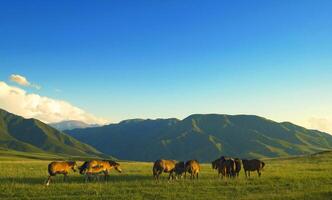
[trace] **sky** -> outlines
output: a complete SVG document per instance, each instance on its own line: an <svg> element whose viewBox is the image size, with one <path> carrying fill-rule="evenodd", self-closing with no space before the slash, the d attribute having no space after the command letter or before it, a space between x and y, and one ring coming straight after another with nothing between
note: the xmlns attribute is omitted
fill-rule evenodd
<svg viewBox="0 0 332 200"><path fill-rule="evenodd" d="M16 114L39 119L45 122L54 122L72 119L80 120L89 123L115 123L125 119L136 118L167 118L174 117L182 119L193 113L250 114L262 116L279 122L289 121L308 128L317 129L332 133L332 0L251 0L217 1L175 0L161 1L155 0L145 1L107 0L91 1L79 0L35 1L0 0L0 107Z"/></svg>

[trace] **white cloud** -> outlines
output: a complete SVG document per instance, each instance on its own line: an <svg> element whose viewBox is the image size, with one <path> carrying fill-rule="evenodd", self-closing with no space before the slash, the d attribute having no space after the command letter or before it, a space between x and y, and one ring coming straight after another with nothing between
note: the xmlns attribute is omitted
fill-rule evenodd
<svg viewBox="0 0 332 200"><path fill-rule="evenodd" d="M332 134L332 120L330 120L326 118L319 118L313 117L308 120L309 128L316 129L320 130L321 131L327 132L331 134Z"/></svg>
<svg viewBox="0 0 332 200"><path fill-rule="evenodd" d="M11 81L23 86L36 88L37 89L39 90L41 87L39 85L30 83L27 79L26 77L16 74L12 74L10 77L10 79Z"/></svg>
<svg viewBox="0 0 332 200"><path fill-rule="evenodd" d="M95 116L77 107L76 107L65 101L50 98L31 93L31 95L24 90L17 87L11 86L5 83L0 81L0 107L8 111L26 118L35 118L47 123L57 122L65 120L77 120L82 121L86 123L93 124L103 124L107 123L107 120Z"/></svg>

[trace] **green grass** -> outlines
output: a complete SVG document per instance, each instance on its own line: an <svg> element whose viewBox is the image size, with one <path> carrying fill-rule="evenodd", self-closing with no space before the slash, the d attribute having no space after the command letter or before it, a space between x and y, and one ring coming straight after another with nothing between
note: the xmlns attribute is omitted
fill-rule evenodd
<svg viewBox="0 0 332 200"><path fill-rule="evenodd" d="M266 166L260 179L253 173L251 179L245 179L243 170L239 178L232 180L221 180L216 178L216 172L211 169L210 164L203 164L199 181L183 180L168 182L165 174L158 184L152 178L151 171L152 163L134 162L120 162L124 171L121 175L113 170L109 182L98 181L100 182L85 183L84 178L77 173L71 173L68 182L64 183L61 176L55 177L49 187L44 186L47 176L47 166L49 161L38 160L22 158L10 160L10 157L0 160L0 199L256 199L330 199L332 196L332 153L328 152L311 156L284 158L265 160Z"/></svg>

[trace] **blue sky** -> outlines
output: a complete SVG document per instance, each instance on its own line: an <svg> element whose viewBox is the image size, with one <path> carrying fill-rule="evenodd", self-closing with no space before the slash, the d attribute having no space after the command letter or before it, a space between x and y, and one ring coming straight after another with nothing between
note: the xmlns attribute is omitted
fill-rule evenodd
<svg viewBox="0 0 332 200"><path fill-rule="evenodd" d="M183 118L192 113L256 114L279 121L291 121L307 127L332 130L327 124L332 121L332 52L332 1L281 0L207 1L44 1L9 1L0 1L0 80L12 86L20 87L29 93L65 101L88 112L114 122L129 118L161 118L172 117ZM25 77L31 82L42 86L38 91L32 87L23 87L8 80L11 74L18 74Z"/></svg>

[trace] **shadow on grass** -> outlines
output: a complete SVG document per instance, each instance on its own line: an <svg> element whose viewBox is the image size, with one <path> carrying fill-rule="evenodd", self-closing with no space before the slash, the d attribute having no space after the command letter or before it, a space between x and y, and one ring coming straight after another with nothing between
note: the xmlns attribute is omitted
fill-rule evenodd
<svg viewBox="0 0 332 200"><path fill-rule="evenodd" d="M99 176L98 179L94 179L90 181L86 182L85 176L68 176L68 178L65 182L62 175L58 175L54 177L52 177L51 184L54 183L70 183L68 184L74 183L78 184L97 183L95 182L101 183L105 182L109 183L116 182L128 182L152 180L154 179L150 176L144 175L130 175L125 174L121 175L113 176L112 175L108 177L107 181L104 180L104 176ZM35 185L46 184L47 178L49 177L45 176L47 177L0 177L0 184L26 184Z"/></svg>

